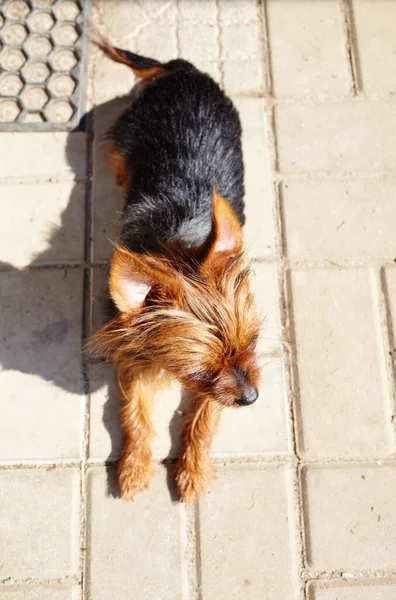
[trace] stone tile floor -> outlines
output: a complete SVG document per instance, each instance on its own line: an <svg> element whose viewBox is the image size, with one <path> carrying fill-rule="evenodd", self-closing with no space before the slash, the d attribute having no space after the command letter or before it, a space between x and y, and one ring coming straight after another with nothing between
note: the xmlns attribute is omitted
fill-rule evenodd
<svg viewBox="0 0 396 600"><path fill-rule="evenodd" d="M123 107L134 77L90 47L87 133L3 133L0 137L1 392L0 455L0 600L138 600L356 600L390 600L396 597L396 454L395 437L396 219L394 151L396 128L396 39L394 33L396 2L386 0L179 0L95 0L91 22L120 45L164 60L182 55L213 75L234 99L242 115L246 169L247 241L256 274L255 284L260 307L268 321L259 347L264 368L260 400L254 407L225 415L212 451L219 475L208 494L191 510L173 500L171 464L163 464L164 458L176 456L186 402L174 385L156 403L156 474L150 490L128 505L117 497L113 463L121 449L117 415L119 399L112 369L86 363L80 355L81 340L100 323L106 268L122 199L104 162L106 148L100 137Z"/></svg>

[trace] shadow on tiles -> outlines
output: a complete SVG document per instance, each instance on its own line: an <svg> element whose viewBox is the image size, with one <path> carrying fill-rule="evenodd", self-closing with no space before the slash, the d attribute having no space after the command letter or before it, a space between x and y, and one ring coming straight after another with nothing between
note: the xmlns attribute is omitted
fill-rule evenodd
<svg viewBox="0 0 396 600"><path fill-rule="evenodd" d="M84 304L84 262L90 227L84 228L86 213L86 183L81 181L81 161L85 161L85 154L77 144L75 131L68 135L66 158L76 177L67 206L61 216L61 225L52 230L45 250L34 257L27 268L19 269L8 263L0 261L0 326L2 342L0 346L0 370L15 371L41 378L66 391L80 396L88 391L92 396L91 402L95 402L95 392L106 389L102 420L111 441L111 450L108 457L108 494L119 498L119 492L115 477L114 463L119 456L122 440L119 422L120 394L113 369L106 365L94 364L84 359L81 348L84 342ZM94 131L92 196L93 200L92 218L94 222L94 260L105 262L110 258L112 247L110 240L116 240L118 227L117 223L123 202L112 173L106 163L107 144L103 136L120 113L130 104L132 96L113 100L97 106L82 118L79 129L83 130L90 124ZM106 289L107 267L93 267L93 289L94 303L92 332L108 317L109 300ZM169 426L171 445L169 457L177 456L181 423L176 412ZM175 499L173 464L166 464L170 496ZM183 411L187 403L183 394L180 407ZM96 281L97 271L102 272Z"/></svg>

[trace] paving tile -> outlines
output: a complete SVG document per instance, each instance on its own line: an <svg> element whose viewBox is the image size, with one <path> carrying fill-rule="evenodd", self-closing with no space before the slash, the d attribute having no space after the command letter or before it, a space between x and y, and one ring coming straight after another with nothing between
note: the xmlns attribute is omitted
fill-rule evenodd
<svg viewBox="0 0 396 600"><path fill-rule="evenodd" d="M87 93L89 100L89 108L107 102L130 92L136 80L131 70L124 65L115 62L106 56L92 41L88 48L89 55L88 66L88 88ZM138 27L138 23L131 25L131 18L142 18L140 6L134 6L132 11L129 3L127 14L122 9L128 7L126 3L120 4L115 11L115 3L109 2L104 3L99 0L93 0L91 11L91 28L95 31L102 32L106 31L106 34L113 43L120 44L120 31L123 26L129 27L129 33ZM131 39L125 44L125 48L136 52L135 39ZM112 31L113 27L112 21L117 18L118 14L119 20L115 28L116 32Z"/></svg>
<svg viewBox="0 0 396 600"><path fill-rule="evenodd" d="M259 36L258 22L253 22L245 24L241 28L240 23L230 24L226 25L222 30L223 55L225 60L246 61L256 61L261 60L261 46Z"/></svg>
<svg viewBox="0 0 396 600"><path fill-rule="evenodd" d="M164 62L177 58L177 49L175 28L173 24L165 21L162 23L155 22L149 24L141 30L137 37L136 42L137 52L142 55L152 57Z"/></svg>
<svg viewBox="0 0 396 600"><path fill-rule="evenodd" d="M217 16L216 0L179 0L178 7L179 5L179 19L180 23L188 23L197 24L206 23L215 24Z"/></svg>
<svg viewBox="0 0 396 600"><path fill-rule="evenodd" d="M295 597L293 593L294 567L291 555L289 523L287 503L288 475L282 468L265 470L234 465L229 465L224 468L218 468L217 479L200 502L201 559L202 563L202 596L219 600L229 600L230 594L236 598L270 600L277 598L289 600Z"/></svg>
<svg viewBox="0 0 396 600"><path fill-rule="evenodd" d="M263 100L251 98L239 98L233 100L240 114L243 132L242 139L245 169L245 205L246 223L244 229L245 242L249 256L256 258L268 257L274 255L274 241L273 237L274 221L272 212L273 200L273 193L270 180L269 159L266 132L266 120Z"/></svg>
<svg viewBox="0 0 396 600"><path fill-rule="evenodd" d="M250 61L227 61L222 64L222 68L224 80L224 88L228 94L244 95L253 94L257 95L263 93L263 71L261 62L258 60L254 60Z"/></svg>
<svg viewBox="0 0 396 600"><path fill-rule="evenodd" d="M93 165L94 176L93 181L93 211L94 229L93 250L94 260L109 260L113 251L113 243L117 241L118 236L120 216L124 203L122 192L116 184L115 177L108 164L109 143L104 141L104 136L119 116L130 104L129 98L111 100L95 107L94 112L94 132Z"/></svg>
<svg viewBox="0 0 396 600"><path fill-rule="evenodd" d="M143 4L137 0L130 0L127 2L102 2L102 0L94 0L92 10L92 23L95 28L102 32L106 31L106 33L111 41L118 44L124 40L133 38L140 27L144 27L148 23L150 23L154 15L150 18L145 12ZM162 3L158 2L159 7L156 12L162 9Z"/></svg>
<svg viewBox="0 0 396 600"><path fill-rule="evenodd" d="M149 3L145 1L144 6L134 0L127 2L103 2L97 0L93 3L91 25L94 30L104 32L113 43L133 52L144 52L146 48L144 42L147 29L151 37L152 46L147 50L150 57L162 59L161 55L155 56L158 46L158 40L163 40L165 35L153 34L151 27L151 17L146 13L145 8ZM93 105L97 106L108 102L122 96L129 94L133 86L137 81L130 69L124 65L116 63L105 56L94 44L89 47L89 56L88 67L91 67L88 93ZM162 3L156 2L157 6L152 10L152 17L162 10ZM139 31L143 39L142 48L138 47L139 39Z"/></svg>
<svg viewBox="0 0 396 600"><path fill-rule="evenodd" d="M223 25L234 24L240 24L244 25L250 23L256 23L259 17L257 10L257 4L255 0L234 0L230 3L229 0L219 0L219 11L220 19Z"/></svg>
<svg viewBox="0 0 396 600"><path fill-rule="evenodd" d="M140 2L140 3L146 14L148 18L148 24L156 22L155 23L160 25L163 23L167 23L171 24L175 23L178 7L178 0L168 0L165 2L158 2L158 0L145 0L144 4Z"/></svg>
<svg viewBox="0 0 396 600"><path fill-rule="evenodd" d="M107 264L103 266L97 266L92 269L92 278L93 282L92 287L91 327L93 333L108 321L109 311L113 310L110 300L110 294L108 288L108 284L109 268Z"/></svg>
<svg viewBox="0 0 396 600"><path fill-rule="evenodd" d="M321 259L341 260L345 259L358 260L388 258L393 258L396 253L393 224L396 220L396 208L394 200L396 189L396 179L375 181L371 180L313 180L299 181L287 180L282 186L282 209L286 235L286 251L290 260Z"/></svg>
<svg viewBox="0 0 396 600"><path fill-rule="evenodd" d="M219 4L220 31L222 63L222 69L224 80L224 87L229 94L260 94L263 90L262 44L261 46L259 17L256 3L249 0L238 0L231 2L222 0Z"/></svg>
<svg viewBox="0 0 396 600"><path fill-rule="evenodd" d="M129 94L134 85L137 81L132 72L128 67L122 64L116 63L102 53L98 55L96 52L90 55L92 61L95 61L94 66L92 79L89 85L90 89L89 91L92 98L93 105L98 106L123 96ZM135 51L133 44L129 43L128 50Z"/></svg>
<svg viewBox="0 0 396 600"><path fill-rule="evenodd" d="M175 32L172 36L170 29L174 28L175 14L175 2L161 3L156 1L141 3L133 1L128 3L94 2L92 26L98 30L105 31L113 43L131 51L164 61L176 58L177 53ZM95 105L99 105L121 96L128 94L137 80L125 65L118 64L104 56L96 47L90 47L90 60L95 63L90 83L90 94Z"/></svg>
<svg viewBox="0 0 396 600"><path fill-rule="evenodd" d="M196 23L189 19L184 23L184 18L180 20L178 31L178 37L181 57L191 62L204 73L208 73L215 81L220 82L220 74L219 61L220 51L218 41L218 30L216 25L211 18L211 12L208 4L203 3L199 5L192 3L196 10L195 12L200 15ZM205 15L207 16L207 21Z"/></svg>
<svg viewBox="0 0 396 600"><path fill-rule="evenodd" d="M218 41L219 35L218 27L216 23L216 17L217 11L215 2L212 0L183 0L179 2L178 29L177 34L180 51L180 57L191 62L202 71L209 74L218 82L220 81L220 75L219 62L220 50Z"/></svg>
<svg viewBox="0 0 396 600"><path fill-rule="evenodd" d="M86 134L79 132L74 133L58 132L51 132L29 133L2 132L2 142L0 146L0 177L47 177L49 180L60 176L81 177L86 174Z"/></svg>
<svg viewBox="0 0 396 600"><path fill-rule="evenodd" d="M13 586L9 588L0 589L0 596L1 600L78 600L81 594L81 590L76 586L72 587L68 586L35 587L27 586L11 585Z"/></svg>
<svg viewBox="0 0 396 600"><path fill-rule="evenodd" d="M147 599L179 600L181 596L180 587L180 579L179 504L172 502L166 483L166 469L159 466L147 492L139 494L133 502L124 502L109 495L106 469L91 469L88 475L89 495L88 566L87 578L88 598L94 600L107 600L112 597L122 600L134 597L143 597ZM110 488L114 488L114 473L110 471Z"/></svg>
<svg viewBox="0 0 396 600"><path fill-rule="evenodd" d="M64 183L42 184L11 184L3 186L1 193L3 201L0 206L0 262L7 263L17 267L21 267L31 264L38 264L68 261L81 261L83 257L84 233L84 199L85 189L83 184L76 184L70 180Z"/></svg>
<svg viewBox="0 0 396 600"><path fill-rule="evenodd" d="M387 401L386 376L383 371L382 343L377 326L378 318L371 289L369 273L365 269L331 270L318 270L309 271L295 271L291 273L291 282L300 396L298 410L302 419L299 435L299 450L306 458L329 457L374 456L389 455L392 451L392 433L390 429L391 409Z"/></svg>
<svg viewBox="0 0 396 600"><path fill-rule="evenodd" d="M183 24L182 22L179 32L180 51L182 58L191 62L199 68L201 68L201 61L217 61L219 56L218 37L217 29L215 25L210 23Z"/></svg>
<svg viewBox="0 0 396 600"><path fill-rule="evenodd" d="M392 150L396 125L396 105L390 101L363 101L357 100L344 103L309 105L279 105L275 112L275 121L278 143L279 170L291 173L313 171L346 171L353 170L361 172L385 171L393 168Z"/></svg>
<svg viewBox="0 0 396 600"><path fill-rule="evenodd" d="M366 92L375 94L382 93L391 93L396 91L396 84L393 77L396 67L396 42L393 29L393 24L396 18L396 4L390 0L378 0L374 4L368 0L353 0L352 2L355 31L361 79ZM381 69L377 68L380 63Z"/></svg>
<svg viewBox="0 0 396 600"><path fill-rule="evenodd" d="M58 468L53 470L37 469L6 470L0 473L0 501L1 509L0 524L2 544L1 579L55 578L76 575L78 568L79 541L78 537L79 525L79 470Z"/></svg>
<svg viewBox="0 0 396 600"><path fill-rule="evenodd" d="M0 425L0 460L77 458L79 454L80 436L80 405L83 392L80 351L81 345L82 274L79 269L46 269L21 272L2 272L0 278L0 295L1 299L0 326L2 341L0 353L2 401L2 419Z"/></svg>
<svg viewBox="0 0 396 600"><path fill-rule="evenodd" d="M320 571L342 570L393 569L396 549L396 521L394 511L394 498L396 491L396 465L375 465L363 465L307 468L303 472L303 492L305 499L305 517L307 532L307 554L310 567Z"/></svg>
<svg viewBox="0 0 396 600"><path fill-rule="evenodd" d="M279 293L277 281L277 268L276 264L266 263L253 263L251 267L253 274L251 288L255 296L257 309L263 324L259 341L257 348L260 353L268 351L280 350L282 346L281 339L281 329L279 309Z"/></svg>
<svg viewBox="0 0 396 600"><path fill-rule="evenodd" d="M120 422L120 412L122 404L115 370L109 365L100 364L91 366L89 370L89 376L90 384L94 390L90 396L90 424L89 447L89 457L94 459L109 460L114 460L119 458L121 454L122 444L122 434Z"/></svg>
<svg viewBox="0 0 396 600"><path fill-rule="evenodd" d="M237 455L242 456L268 454L280 454L287 453L289 449L286 400L284 380L283 364L281 360L262 357L261 361L262 369L262 379L259 398L255 404L245 410L234 410L230 409L223 411L220 427L215 437L212 449L214 455Z"/></svg>
<svg viewBox="0 0 396 600"><path fill-rule="evenodd" d="M273 85L276 96L315 94L343 94L348 92L349 86L347 65L343 46L342 17L337 0L300 0L296 3L292 0L269 0L267 7Z"/></svg>
<svg viewBox="0 0 396 600"><path fill-rule="evenodd" d="M367 581L360 584L355 584L351 582L339 583L341 582L321 582L309 584L308 589L308 600L356 600L357 598L360 600L394 600L396 593L396 582L381 581Z"/></svg>

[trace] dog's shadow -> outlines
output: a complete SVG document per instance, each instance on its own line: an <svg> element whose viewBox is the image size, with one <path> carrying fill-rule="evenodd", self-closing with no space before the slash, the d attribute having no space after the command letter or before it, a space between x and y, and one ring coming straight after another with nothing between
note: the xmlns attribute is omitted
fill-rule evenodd
<svg viewBox="0 0 396 600"><path fill-rule="evenodd" d="M92 449L97 440L95 416L99 411L98 403L103 406L101 420L110 439L110 450L106 459L108 466L108 493L117 497L119 493L114 476L114 462L119 458L122 442L119 420L120 399L114 371L107 365L93 364L81 353L85 333L92 333L107 319L109 302L106 283L107 261L111 255L112 243L117 237L119 217L124 201L106 161L107 146L104 135L117 117L133 101L133 89L131 95L98 105L83 116L78 130L69 133L66 148L66 159L76 177L66 208L62 213L60 226L52 230L45 249L32 259L27 269L19 269L6 262L0 262L2 307L0 318L2 341L0 345L0 367L3 372L15 371L34 376L72 395L82 396L88 391L91 398L90 457L98 458L101 453L99 441L95 453ZM87 273L83 263L88 259L91 231L93 235L93 261L102 264L91 267L93 307L91 319L87 318L82 296L88 298ZM81 132L85 131L93 132L92 155L92 177L84 180L82 166L86 157L81 141ZM171 441L169 457L175 458L177 452L180 428L180 416L176 413L169 426ZM173 464L167 464L170 495L175 498L173 479ZM32 402L40 403L40 391L31 397ZM49 185L47 202L51 202L51 192L56 190ZM92 229L86 219L90 213L92 217ZM91 189L92 204L87 194Z"/></svg>

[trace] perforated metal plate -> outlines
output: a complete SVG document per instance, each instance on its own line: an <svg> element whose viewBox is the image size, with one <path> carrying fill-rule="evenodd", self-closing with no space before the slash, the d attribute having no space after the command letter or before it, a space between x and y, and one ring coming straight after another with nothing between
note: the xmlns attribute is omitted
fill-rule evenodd
<svg viewBox="0 0 396 600"><path fill-rule="evenodd" d="M0 0L0 130L16 131L31 130L67 130L75 127L81 118L85 93L87 43L89 0Z"/></svg>

